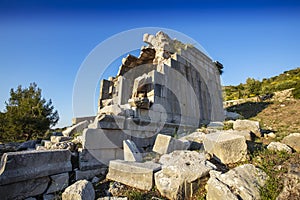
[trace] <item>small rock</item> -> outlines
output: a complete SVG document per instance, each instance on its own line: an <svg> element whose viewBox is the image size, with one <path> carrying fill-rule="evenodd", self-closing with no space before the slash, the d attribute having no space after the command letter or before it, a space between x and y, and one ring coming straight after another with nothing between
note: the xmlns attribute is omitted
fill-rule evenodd
<svg viewBox="0 0 300 200"><path fill-rule="evenodd" d="M79 180L70 186L66 188L62 195L62 200L94 200L95 198L95 192L92 183L86 180Z"/></svg>
<svg viewBox="0 0 300 200"><path fill-rule="evenodd" d="M285 144L283 144L279 142L271 142L267 147L267 149L274 151L284 151L288 153L292 153L292 149L288 146Z"/></svg>
<svg viewBox="0 0 300 200"><path fill-rule="evenodd" d="M294 149L295 151L300 152L300 133L293 133L283 138L282 143L283 143Z"/></svg>

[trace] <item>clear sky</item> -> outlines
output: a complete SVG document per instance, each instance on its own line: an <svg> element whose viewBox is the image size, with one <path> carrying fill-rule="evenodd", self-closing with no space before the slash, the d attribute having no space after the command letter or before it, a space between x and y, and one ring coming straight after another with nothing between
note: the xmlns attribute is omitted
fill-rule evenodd
<svg viewBox="0 0 300 200"><path fill-rule="evenodd" d="M47 99L51 98L55 107L59 112L61 118L58 127L70 125L73 116L72 103L73 86L81 64L91 51L100 43L113 35L133 28L150 27L162 27L172 29L184 33L201 44L213 59L221 62L224 66L224 73L221 78L223 85L235 85L245 81L248 76L259 79L276 75L284 71L300 66L300 1L286 0L258 0L246 1L228 0L224 1L212 0L160 1L156 0L152 1L93 1L75 0L71 1L51 0L0 0L0 111L4 110L5 106L4 102L8 100L10 88L15 88L20 84L27 87L32 82L36 82L43 92L43 96ZM96 113L88 113L92 115Z"/></svg>

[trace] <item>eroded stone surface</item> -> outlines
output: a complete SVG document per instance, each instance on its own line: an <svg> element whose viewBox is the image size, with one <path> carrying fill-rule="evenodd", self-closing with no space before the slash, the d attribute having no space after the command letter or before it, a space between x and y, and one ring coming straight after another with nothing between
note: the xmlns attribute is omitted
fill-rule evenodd
<svg viewBox="0 0 300 200"><path fill-rule="evenodd" d="M209 172L214 166L206 160L204 154L193 151L176 151L162 156L159 161L162 165L162 170L156 173L155 174L155 183L157 188L162 195L170 199L181 199L190 198L198 187L198 181L203 177L207 176Z"/></svg>
<svg viewBox="0 0 300 200"><path fill-rule="evenodd" d="M95 192L92 183L86 180L79 180L70 186L66 188L62 195L62 200L94 200L95 198Z"/></svg>

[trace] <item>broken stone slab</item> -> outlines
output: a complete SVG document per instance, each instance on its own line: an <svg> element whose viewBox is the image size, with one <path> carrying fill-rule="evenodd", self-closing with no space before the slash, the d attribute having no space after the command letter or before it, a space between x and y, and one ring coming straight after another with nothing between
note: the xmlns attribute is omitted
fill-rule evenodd
<svg viewBox="0 0 300 200"><path fill-rule="evenodd" d="M300 133L293 133L283 138L282 143L283 143L289 146L295 150L295 151L300 152Z"/></svg>
<svg viewBox="0 0 300 200"><path fill-rule="evenodd" d="M4 185L3 186L1 181L0 190L0 194L1 200L9 200L13 199L20 200L25 198L28 197L36 196L44 193L46 190L48 186L50 180L49 177L39 177L41 178L32 179L28 179L24 181L21 181Z"/></svg>
<svg viewBox="0 0 300 200"><path fill-rule="evenodd" d="M46 192L46 194L52 193L56 192L61 191L66 188L69 184L69 174L67 173L61 173L63 174L58 174L50 176L50 184Z"/></svg>
<svg viewBox="0 0 300 200"><path fill-rule="evenodd" d="M122 148L123 146L123 140L130 139L130 135L127 135L124 131L120 130L99 129L85 129L83 132L83 136L82 140L83 149L101 149L118 148Z"/></svg>
<svg viewBox="0 0 300 200"><path fill-rule="evenodd" d="M153 147L153 151L159 153L159 154L163 154L170 153L176 150L187 150L189 146L190 145L180 140L174 138L170 136L161 134L158 134L156 138L155 143Z"/></svg>
<svg viewBox="0 0 300 200"><path fill-rule="evenodd" d="M257 137L261 137L260 126L258 121L246 120L237 120L233 122L233 129L236 130L248 130L255 134Z"/></svg>
<svg viewBox="0 0 300 200"><path fill-rule="evenodd" d="M213 171L210 172L210 179L209 179L206 187L207 191L207 197L206 195L207 200L230 199L235 199L233 200L242 199L248 200L255 199L260 199L260 188L264 186L268 177L265 172L257 168L251 164L245 164L232 169L227 172L223 174L219 172Z"/></svg>
<svg viewBox="0 0 300 200"><path fill-rule="evenodd" d="M109 164L109 171L106 177L108 179L115 181L120 182L126 185L140 189L149 191L152 189L153 185L154 173L160 170L161 169L161 165L153 162L148 162L142 163L132 162L121 160L112 160Z"/></svg>
<svg viewBox="0 0 300 200"><path fill-rule="evenodd" d="M86 180L79 180L70 186L66 188L64 192L62 194L62 200L94 200L95 198L95 191L93 187L92 183Z"/></svg>
<svg viewBox="0 0 300 200"><path fill-rule="evenodd" d="M244 159L247 153L247 146L245 138L242 136L226 132L217 132L215 133L207 134L205 139L203 143L205 149L208 153L212 155L224 164L235 163Z"/></svg>
<svg viewBox="0 0 300 200"><path fill-rule="evenodd" d="M60 136L52 136L51 135L50 140L52 143L57 143L65 141L69 141L72 140L72 137Z"/></svg>
<svg viewBox="0 0 300 200"><path fill-rule="evenodd" d="M124 140L123 143L124 159L125 161L129 161L142 162L143 160L142 154L137 147L133 141L129 140Z"/></svg>
<svg viewBox="0 0 300 200"><path fill-rule="evenodd" d="M284 151L288 153L292 153L292 149L287 145L279 142L271 142L267 147L267 149L274 151Z"/></svg>
<svg viewBox="0 0 300 200"><path fill-rule="evenodd" d="M166 197L170 199L185 199L190 198L199 187L199 183L201 180L201 178L207 176L210 170L216 168L215 166L207 161L203 153L199 153L195 151L176 151L162 156L159 161L162 165L162 170L156 173L155 174L155 183L157 188L161 195Z"/></svg>
<svg viewBox="0 0 300 200"><path fill-rule="evenodd" d="M87 128L90 123L88 120L86 120L79 122L79 123L67 128L67 129L62 132L63 135L67 137L72 136L76 133L80 133L86 128Z"/></svg>
<svg viewBox="0 0 300 200"><path fill-rule="evenodd" d="M75 170L75 178L76 182L78 180L85 180L83 179L89 180L95 177L95 176L104 175L105 175L105 174L107 170L107 168L100 168L98 169L94 169L88 170L82 171L84 170Z"/></svg>
<svg viewBox="0 0 300 200"><path fill-rule="evenodd" d="M67 172L72 170L71 157L71 152L68 150L54 150L38 151L34 150L32 151L12 152L3 154L1 162L0 173L0 185L8 184L22 181L46 176L56 174Z"/></svg>

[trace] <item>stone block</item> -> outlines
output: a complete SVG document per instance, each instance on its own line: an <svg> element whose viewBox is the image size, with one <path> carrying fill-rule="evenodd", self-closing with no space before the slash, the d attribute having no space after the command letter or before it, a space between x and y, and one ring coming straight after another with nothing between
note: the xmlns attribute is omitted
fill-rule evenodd
<svg viewBox="0 0 300 200"><path fill-rule="evenodd" d="M60 136L51 136L50 139L51 142L54 143L59 143L60 142L72 140L72 137Z"/></svg>
<svg viewBox="0 0 300 200"><path fill-rule="evenodd" d="M234 163L240 161L244 159L247 153L247 146L245 138L242 136L224 132L217 132L215 133L207 134L205 139L203 143L206 151L217 158L220 161L225 164Z"/></svg>
<svg viewBox="0 0 300 200"><path fill-rule="evenodd" d="M83 179L89 180L95 177L95 176L104 175L107 169L108 168L97 168L99 169L85 170L86 171L79 170L75 170L75 178L76 182L78 180L85 180Z"/></svg>
<svg viewBox="0 0 300 200"><path fill-rule="evenodd" d="M143 160L142 154L141 153L138 149L134 142L130 140L124 140L123 143L124 159L125 161L129 161L142 162Z"/></svg>
<svg viewBox="0 0 300 200"><path fill-rule="evenodd" d="M0 185L8 184L22 181L46 176L56 174L67 172L72 170L71 157L71 152L68 150L57 150L37 151L36 150L32 151L12 152L3 154L0 170Z"/></svg>
<svg viewBox="0 0 300 200"><path fill-rule="evenodd" d="M69 185L69 174L67 173L61 173L63 174L58 174L50 176L50 184L46 192L46 194L52 193L56 192L61 191Z"/></svg>
<svg viewBox="0 0 300 200"><path fill-rule="evenodd" d="M79 153L79 168L80 170L84 170L95 169L104 167L108 166L110 160L121 159L123 159L124 158L123 151L124 150L116 148L112 148L110 149L84 149L80 152Z"/></svg>
<svg viewBox="0 0 300 200"><path fill-rule="evenodd" d="M99 149L118 148L122 148L123 146L123 140L130 139L130 135L128 135L121 130L98 129L85 129L83 133L82 144L84 149Z"/></svg>
<svg viewBox="0 0 300 200"><path fill-rule="evenodd" d="M1 200L9 200L13 199L18 200L24 199L27 197L36 196L44 193L48 186L50 180L49 177L40 177L42 178L30 179L26 180L8 184L4 185L3 186L1 181L0 190L0 194Z"/></svg>
<svg viewBox="0 0 300 200"><path fill-rule="evenodd" d="M62 194L62 200L94 200L95 198L95 191L93 187L92 183L86 180L79 180L70 186L66 188L64 192Z"/></svg>
<svg viewBox="0 0 300 200"><path fill-rule="evenodd" d="M187 150L189 146L188 144L180 140L174 138L170 136L161 134L158 134L156 138L155 143L153 149L153 151L158 153L160 154L164 154L172 152L176 150Z"/></svg>
<svg viewBox="0 0 300 200"><path fill-rule="evenodd" d="M109 166L109 171L106 178L115 181L120 182L126 185L140 189L149 191L151 190L153 186L154 179L153 177L155 172L159 171L161 169L161 165L156 163L150 162L141 163L125 161L123 160L111 160Z"/></svg>

